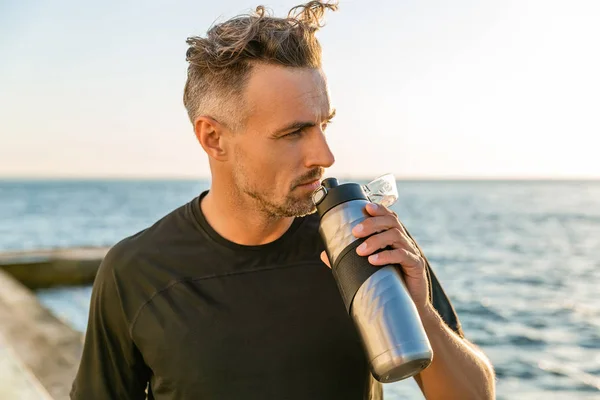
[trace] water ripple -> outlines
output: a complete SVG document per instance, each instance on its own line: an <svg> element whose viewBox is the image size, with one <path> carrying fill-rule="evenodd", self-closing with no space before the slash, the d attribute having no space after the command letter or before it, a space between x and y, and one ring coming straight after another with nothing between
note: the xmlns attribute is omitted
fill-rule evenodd
<svg viewBox="0 0 600 400"><path fill-rule="evenodd" d="M580 399L600 398L600 276L600 182L409 182L398 182L399 201L392 207L424 250L458 313L467 337L481 347L495 366L498 378L498 399L536 400L549 398ZM208 182L95 181L85 182L14 182L0 182L0 249L27 249L45 247L88 245L109 245L143 228L208 187ZM86 325L90 288L40 292L40 298L59 315L82 331ZM386 386L386 399L422 398L412 381Z"/></svg>

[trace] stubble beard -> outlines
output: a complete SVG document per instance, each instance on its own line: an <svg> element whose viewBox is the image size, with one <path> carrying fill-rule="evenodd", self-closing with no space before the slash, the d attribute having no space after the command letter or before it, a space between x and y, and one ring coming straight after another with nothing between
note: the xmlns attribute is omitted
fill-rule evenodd
<svg viewBox="0 0 600 400"><path fill-rule="evenodd" d="M302 217L316 212L316 207L315 207L310 194L300 197L295 197L290 193L279 203L274 202L269 196L255 190L243 190L247 195L255 200L259 209L273 219L288 217Z"/></svg>
<svg viewBox="0 0 600 400"><path fill-rule="evenodd" d="M243 165L243 163L239 162L235 179L239 191L254 200L257 210L267 215L268 218L277 219L291 217L301 217L312 214L316 212L316 208L312 200L312 193L301 193L296 190L297 185L291 186L283 199L279 201L275 190L261 190L257 185L253 184ZM310 176L322 176L324 171L321 167Z"/></svg>
<svg viewBox="0 0 600 400"><path fill-rule="evenodd" d="M303 194L295 193L292 187L282 200L278 200L274 190L261 190L250 182L247 175L243 172L238 175L237 184L241 192L254 200L255 204L257 210L266 214L268 218L275 219L290 217L302 217L316 212L316 208L312 200L312 193Z"/></svg>

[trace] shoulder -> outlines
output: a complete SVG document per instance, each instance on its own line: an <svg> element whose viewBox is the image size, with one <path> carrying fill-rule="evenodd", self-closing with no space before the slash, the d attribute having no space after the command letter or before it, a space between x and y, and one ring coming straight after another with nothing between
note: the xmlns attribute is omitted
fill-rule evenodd
<svg viewBox="0 0 600 400"><path fill-rule="evenodd" d="M131 321L139 308L157 292L179 278L178 269L172 266L177 262L177 258L190 244L194 240L198 243L198 232L192 222L187 215L190 202L174 210L147 228L123 239L117 243L109 250L101 263L93 286L98 293L102 291L118 296L127 317Z"/></svg>
<svg viewBox="0 0 600 400"><path fill-rule="evenodd" d="M136 273L135 267L167 253L171 250L191 241L198 241L199 230L196 222L191 214L192 208L197 200L197 198L170 212L148 227L134 234L124 238L114 245L106 255L105 260L116 277L126 277L131 273Z"/></svg>

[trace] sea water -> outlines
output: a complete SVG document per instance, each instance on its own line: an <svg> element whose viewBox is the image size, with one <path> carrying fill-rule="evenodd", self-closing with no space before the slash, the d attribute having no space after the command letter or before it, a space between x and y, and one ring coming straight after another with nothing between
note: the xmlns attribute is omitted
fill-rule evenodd
<svg viewBox="0 0 600 400"><path fill-rule="evenodd" d="M489 356L496 370L498 399L585 399L600 398L600 181L399 181L398 185L399 199L392 207L425 252L458 313L467 337ZM0 251L79 246L110 246L122 238L143 229L165 214L190 200L210 185L208 181L0 181ZM40 300L80 332L85 329L91 288L86 287L38 291ZM386 399L423 399L412 380L385 385Z"/></svg>

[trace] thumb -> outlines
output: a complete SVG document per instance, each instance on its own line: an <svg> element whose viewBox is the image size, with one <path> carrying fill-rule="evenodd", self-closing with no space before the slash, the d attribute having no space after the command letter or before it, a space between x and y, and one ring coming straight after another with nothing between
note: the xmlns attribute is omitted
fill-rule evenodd
<svg viewBox="0 0 600 400"><path fill-rule="evenodd" d="M331 268L331 266L328 259L327 255L325 251L322 251L320 255L321 260L327 265L327 267Z"/></svg>

